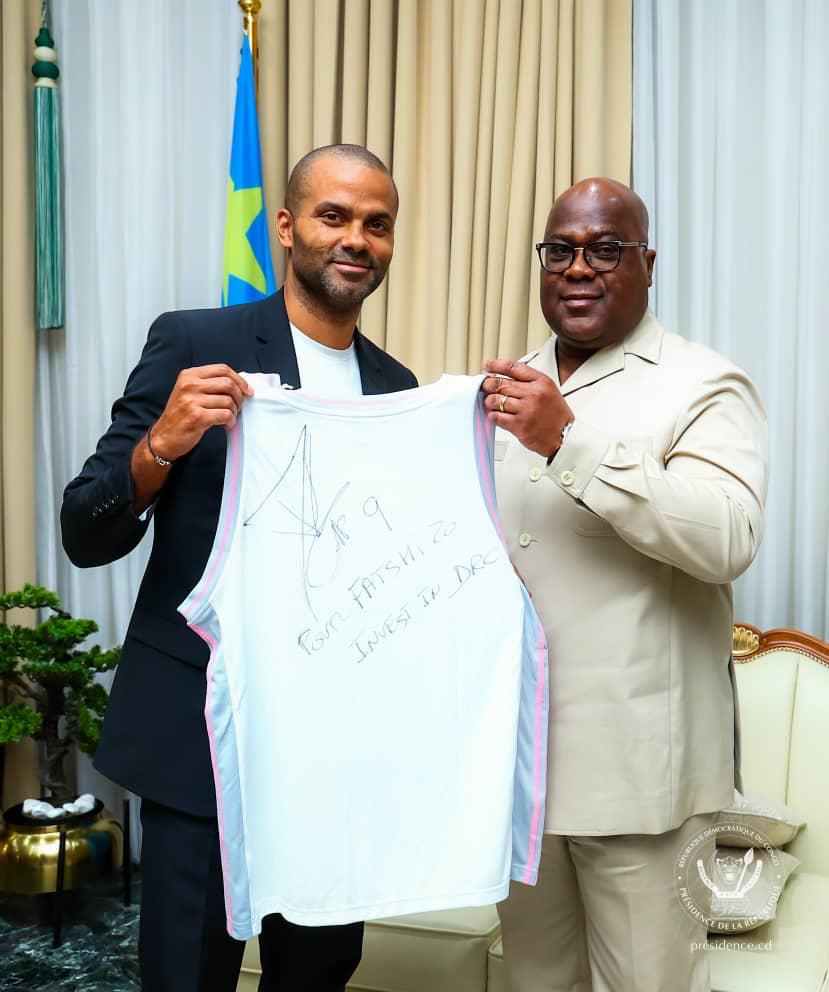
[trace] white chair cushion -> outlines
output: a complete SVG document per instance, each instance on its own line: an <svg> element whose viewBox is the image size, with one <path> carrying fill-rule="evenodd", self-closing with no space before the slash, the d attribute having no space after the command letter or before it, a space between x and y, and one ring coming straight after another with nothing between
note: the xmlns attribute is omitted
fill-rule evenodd
<svg viewBox="0 0 829 992"><path fill-rule="evenodd" d="M792 876L779 900L776 919L751 933L722 938L709 937L709 943L716 946L708 951L712 978L712 992L824 992L829 974L829 878L800 871Z"/></svg>
<svg viewBox="0 0 829 992"><path fill-rule="evenodd" d="M782 803L786 803L792 716L799 658L786 652L775 653L735 666L740 709L742 778L745 788Z"/></svg>
<svg viewBox="0 0 829 992"><path fill-rule="evenodd" d="M829 764L822 759L826 751L829 708L829 668L813 658L787 648L775 648L764 652L752 660L735 666L740 703L742 731L742 771L745 788L790 806L808 824L786 848L802 862L802 870L829 876Z"/></svg>
<svg viewBox="0 0 829 992"><path fill-rule="evenodd" d="M793 718L793 725L786 802L806 819L807 824L787 849L802 862L803 870L829 875L829 763L826 759L829 740L829 668L801 655L799 667Z"/></svg>

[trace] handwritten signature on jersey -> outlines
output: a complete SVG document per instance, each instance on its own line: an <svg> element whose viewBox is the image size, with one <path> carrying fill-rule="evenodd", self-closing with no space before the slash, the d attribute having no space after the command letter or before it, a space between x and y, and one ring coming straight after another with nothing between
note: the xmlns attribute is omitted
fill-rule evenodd
<svg viewBox="0 0 829 992"><path fill-rule="evenodd" d="M314 618L318 618L312 602L312 591L327 586L336 576L341 553L351 536L346 529L346 513L335 511L352 484L347 481L341 485L324 511L313 479L312 456L312 436L306 424L300 431L293 451L283 471L261 501L243 521L243 526L250 526L267 505L278 512L267 514L268 529L275 533L298 537L301 543L302 578L305 600ZM392 529L376 497L370 496L363 500L362 511L365 517L380 517L390 533Z"/></svg>

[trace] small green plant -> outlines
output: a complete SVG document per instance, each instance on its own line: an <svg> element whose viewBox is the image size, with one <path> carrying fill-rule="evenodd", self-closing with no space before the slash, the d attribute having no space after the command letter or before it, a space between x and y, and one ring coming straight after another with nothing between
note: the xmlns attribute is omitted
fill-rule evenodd
<svg viewBox="0 0 829 992"><path fill-rule="evenodd" d="M120 656L120 648L104 650L97 646L82 650L78 647L99 628L93 620L74 618L62 608L57 595L43 587L27 584L20 590L0 595L0 612L21 608L50 611L51 615L33 627L0 622L0 683L33 706L19 700L0 707L0 745L31 737L45 745L40 770L41 796L58 805L73 798L66 779L64 760L73 744L93 755L99 739L108 697L105 688L94 680L97 674L115 668Z"/></svg>

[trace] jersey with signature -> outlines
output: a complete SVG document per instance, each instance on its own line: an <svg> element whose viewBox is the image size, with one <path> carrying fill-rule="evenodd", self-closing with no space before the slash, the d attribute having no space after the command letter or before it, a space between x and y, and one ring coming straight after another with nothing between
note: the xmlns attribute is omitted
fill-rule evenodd
<svg viewBox="0 0 829 992"><path fill-rule="evenodd" d="M179 610L211 648L205 708L216 787L228 931L239 940L259 933L263 915L277 912L296 924L327 925L429 910L489 904L506 897L510 878L533 884L537 875L544 816L547 721L547 650L541 625L504 549L497 519L492 468L492 436L479 391L481 377L447 376L421 389L351 400L325 400L281 388L262 374L246 376L255 391L228 438L222 507L212 552L201 580Z"/></svg>

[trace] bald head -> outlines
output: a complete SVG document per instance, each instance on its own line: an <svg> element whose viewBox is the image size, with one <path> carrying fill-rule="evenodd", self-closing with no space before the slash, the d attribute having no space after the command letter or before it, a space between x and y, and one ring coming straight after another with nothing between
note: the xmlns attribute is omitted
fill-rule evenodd
<svg viewBox="0 0 829 992"><path fill-rule="evenodd" d="M621 215L626 215L636 233L636 240L648 240L649 218L647 209L643 201L631 188L616 180L604 177L591 177L579 181L559 196L553 205L550 214L551 220L558 209L567 209L575 202L587 210L602 208L609 206Z"/></svg>
<svg viewBox="0 0 829 992"><path fill-rule="evenodd" d="M311 150L297 162L291 173L286 190L285 203L288 210L295 216L299 214L302 202L309 190L310 178L316 165L323 160L334 159L348 160L378 171L387 176L393 188L396 208L398 200L397 188L386 165L375 155L366 148L355 144L333 144Z"/></svg>

